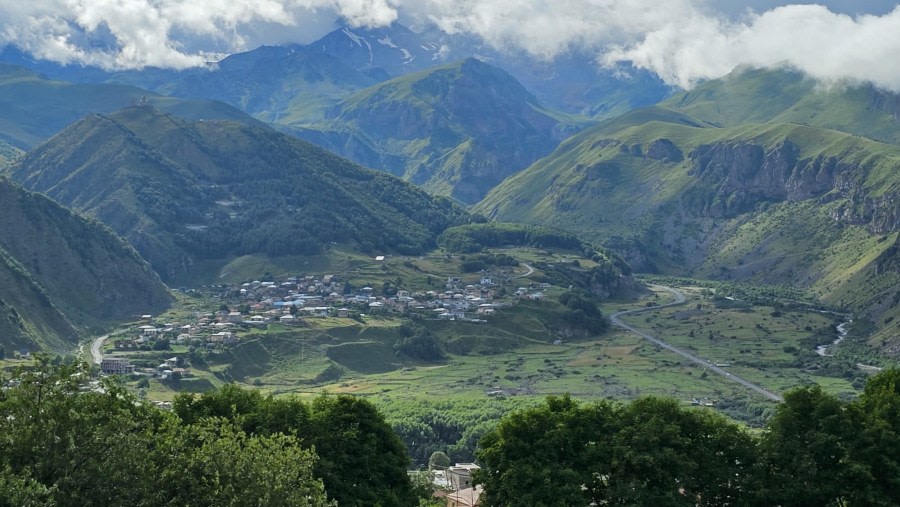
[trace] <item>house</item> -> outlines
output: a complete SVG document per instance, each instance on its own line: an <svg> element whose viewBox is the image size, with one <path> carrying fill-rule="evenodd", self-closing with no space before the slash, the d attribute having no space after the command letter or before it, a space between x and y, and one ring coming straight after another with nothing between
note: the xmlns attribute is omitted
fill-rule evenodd
<svg viewBox="0 0 900 507"><path fill-rule="evenodd" d="M231 311L227 316L228 321L233 323L237 323L241 322L243 318L241 313L237 311Z"/></svg>
<svg viewBox="0 0 900 507"><path fill-rule="evenodd" d="M330 312L330 307L305 307L301 309L304 314L317 317L327 317Z"/></svg>
<svg viewBox="0 0 900 507"><path fill-rule="evenodd" d="M138 328L142 335L147 336L155 336L160 331L155 326L145 325Z"/></svg>
<svg viewBox="0 0 900 507"><path fill-rule="evenodd" d="M464 489L447 494L447 507L471 507L480 506L480 497L483 490L477 486Z"/></svg>
<svg viewBox="0 0 900 507"><path fill-rule="evenodd" d="M473 463L458 463L447 469L448 481L449 479L451 490L458 491L472 487L472 472L481 468L478 465Z"/></svg>
<svg viewBox="0 0 900 507"><path fill-rule="evenodd" d="M135 366L130 364L130 362L127 358L105 357L101 361L100 368L102 373L111 375L116 374L134 374Z"/></svg>
<svg viewBox="0 0 900 507"><path fill-rule="evenodd" d="M291 323L295 321L295 319L293 315L288 314L280 317L279 318L279 322L282 323Z"/></svg>
<svg viewBox="0 0 900 507"><path fill-rule="evenodd" d="M493 284L492 277L488 276L483 276L480 281L480 285L485 286L492 286Z"/></svg>
<svg viewBox="0 0 900 507"><path fill-rule="evenodd" d="M350 310L347 308L339 308L337 311L337 316L340 318L348 318L350 315Z"/></svg>

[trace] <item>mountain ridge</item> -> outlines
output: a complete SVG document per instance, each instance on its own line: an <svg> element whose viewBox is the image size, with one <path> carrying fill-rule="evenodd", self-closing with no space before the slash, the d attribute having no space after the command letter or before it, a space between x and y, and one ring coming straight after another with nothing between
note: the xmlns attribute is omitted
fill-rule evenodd
<svg viewBox="0 0 900 507"><path fill-rule="evenodd" d="M504 178L551 151L567 131L578 130L580 123L545 110L525 88L506 72L470 57L463 61L389 80L356 93L335 106L327 113L325 121L307 125L296 134L365 165L384 170L420 185L432 193L449 195L466 203L473 203Z"/></svg>
<svg viewBox="0 0 900 507"><path fill-rule="evenodd" d="M333 242L350 245L368 252L378 251L415 253L432 244L444 228L474 219L448 200L436 199L384 173L364 169L308 143L265 128L230 122L182 120L148 107L131 107L109 115L93 115L82 119L24 157L11 170L12 176L30 189L43 192L83 212L92 214L128 239L167 280L186 272L199 260L257 253L272 255L312 254L321 252Z"/></svg>

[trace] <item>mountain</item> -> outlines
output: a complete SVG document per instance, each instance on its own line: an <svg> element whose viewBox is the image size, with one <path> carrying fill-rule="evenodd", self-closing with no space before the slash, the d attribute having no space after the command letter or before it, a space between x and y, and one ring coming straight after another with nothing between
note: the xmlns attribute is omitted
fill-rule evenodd
<svg viewBox="0 0 900 507"><path fill-rule="evenodd" d="M194 71L156 88L161 93L181 97L214 99L228 103L263 121L288 124L321 118L323 111L351 93L375 84L376 80L356 70L337 58L315 49L301 46L280 47L273 46L229 56L208 70Z"/></svg>
<svg viewBox="0 0 900 507"><path fill-rule="evenodd" d="M62 207L44 196L29 192L0 176L0 206L4 211L4 219L0 224L0 342L8 351L48 349L70 351L87 327L105 326L114 321L130 318L135 314L153 313L166 308L171 301L168 291L146 262L131 247L108 228Z"/></svg>
<svg viewBox="0 0 900 507"><path fill-rule="evenodd" d="M109 112L117 110L144 98L159 109L191 119L226 119L251 123L256 121L241 112L221 102L205 100L186 100L163 96L131 86L106 84L77 84L46 79L33 72L22 67L0 64L0 140L22 149L30 149L86 114Z"/></svg>
<svg viewBox="0 0 900 507"><path fill-rule="evenodd" d="M617 115L631 109L656 103L671 94L671 89L652 73L625 65L609 68L602 67L596 61L596 55L574 51L559 55L549 60L538 58L518 50L492 47L480 39L460 34L448 34L433 26L423 26L414 31L397 22L389 26L375 29L340 27L308 46L332 56L352 67L382 80L438 67L467 58L475 58L505 70L547 106L572 114L579 114L602 119Z"/></svg>
<svg viewBox="0 0 900 507"><path fill-rule="evenodd" d="M319 119L324 108L352 92L382 81L473 57L508 71L545 105L564 112L605 119L634 108L654 104L671 94L673 90L652 73L623 64L610 68L597 64L595 53L572 51L544 60L512 48L494 48L478 38L461 34L449 34L432 25L422 25L413 30L397 22L386 27L372 28L341 26L306 46L263 47L230 56L206 67L179 71L154 68L123 71L105 71L96 67L59 64L34 58L10 45L0 51L0 62L26 67L53 79L82 83L102 83L130 85L168 95L222 100L263 120L294 125Z"/></svg>
<svg viewBox="0 0 900 507"><path fill-rule="evenodd" d="M167 281L190 271L198 260L224 261L237 255L258 254L277 256L321 253L333 243L349 245L367 252L418 253L433 245L435 236L449 226L470 222L470 215L446 199L432 198L424 192L387 174L362 168L310 144L264 127L224 121L187 121L147 106L136 106L107 115L92 115L80 120L29 153L10 170L13 177L28 188L46 194L64 204L91 215L127 238Z"/></svg>
<svg viewBox="0 0 900 507"><path fill-rule="evenodd" d="M564 136L578 128L579 123L546 110L513 78L503 70L471 58L463 61L393 79L358 92L340 103L329 112L327 119L293 131L299 136L364 165L387 171L421 186L432 193L451 196L465 203L475 203L493 186L552 150Z"/></svg>
<svg viewBox="0 0 900 507"><path fill-rule="evenodd" d="M398 76L427 69L447 63L447 59L460 54L459 52L452 56L446 52L450 49L446 43L452 38L443 32L432 29L422 33L418 33L397 22L387 27L371 28L353 28L349 26L342 26L309 45L313 49L332 56L353 68L381 78Z"/></svg>
<svg viewBox="0 0 900 507"><path fill-rule="evenodd" d="M718 126L732 126L748 123L795 123L842 131L893 144L900 144L900 96L866 84L822 84L793 69L758 69L742 67L722 78L709 81L690 91L677 94L659 105L678 111L698 120Z"/></svg>
<svg viewBox="0 0 900 507"><path fill-rule="evenodd" d="M811 289L825 301L855 311L879 324L899 313L897 239L900 234L900 147L854 133L782 121L801 110L799 106L825 100L814 87L796 95L788 88L783 95L799 97L795 100L768 94L782 85L756 86L766 80L751 72L748 83L729 78L656 107L636 110L585 131L562 143L552 154L498 185L473 210L506 221L519 221L557 227L598 240L620 252L638 270L775 284L791 284ZM855 112L858 118L882 118L879 128L887 140L894 136L884 113L852 101L871 92L864 88L822 91L826 97L843 97L834 107ZM739 91L758 94L744 97L746 108L724 98ZM837 118L841 115L824 106L817 118Z"/></svg>

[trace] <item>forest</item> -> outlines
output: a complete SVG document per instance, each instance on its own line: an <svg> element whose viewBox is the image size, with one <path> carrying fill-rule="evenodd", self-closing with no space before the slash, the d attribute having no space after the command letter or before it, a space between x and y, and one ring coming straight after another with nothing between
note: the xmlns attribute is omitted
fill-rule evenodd
<svg viewBox="0 0 900 507"><path fill-rule="evenodd" d="M322 395L309 401L291 396L275 397L232 385L201 395L179 394L168 411L137 399L113 380L92 380L86 364L56 365L41 357L34 368L20 370L0 384L0 505L191 505L409 506L428 505L429 490L406 475L412 463L403 443L371 402L347 395ZM789 391L763 429L752 430L704 407L691 407L671 399L644 397L628 402L580 402L566 395L504 413L494 410L477 424L480 438L475 456L481 467L474 480L483 487L482 505L502 506L615 505L693 506L739 505L825 506L898 505L900 494L900 370L890 369L871 377L859 399L845 402L812 385Z"/></svg>

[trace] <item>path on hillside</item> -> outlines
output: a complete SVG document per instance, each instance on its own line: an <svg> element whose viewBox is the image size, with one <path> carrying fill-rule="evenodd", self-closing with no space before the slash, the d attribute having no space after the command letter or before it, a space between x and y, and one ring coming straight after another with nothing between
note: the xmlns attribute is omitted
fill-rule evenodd
<svg viewBox="0 0 900 507"><path fill-rule="evenodd" d="M526 273L521 275L511 276L510 279L522 278L530 276L534 272L534 268L528 264L524 263L521 264L525 267L526 267L527 271Z"/></svg>
<svg viewBox="0 0 900 507"><path fill-rule="evenodd" d="M91 344L91 353L92 359L94 364L101 364L103 356L101 352L102 345L109 335L104 335L93 340Z"/></svg>
<svg viewBox="0 0 900 507"><path fill-rule="evenodd" d="M660 347L679 355L727 379L742 385L760 394L773 401L782 402L782 397L738 376L728 372L723 369L684 350L669 344L651 335L637 329L621 321L620 317L628 315L635 315L669 307L680 305L686 301L683 293L671 287L656 285L654 287L665 289L674 295L675 301L667 304L614 313L610 317L612 324L623 328L636 334Z"/></svg>

